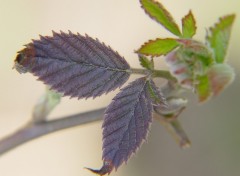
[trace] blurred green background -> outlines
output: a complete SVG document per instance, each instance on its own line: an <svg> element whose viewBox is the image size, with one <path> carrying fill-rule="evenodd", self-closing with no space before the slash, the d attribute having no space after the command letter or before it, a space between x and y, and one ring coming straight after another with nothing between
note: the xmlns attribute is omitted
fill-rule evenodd
<svg viewBox="0 0 240 176"><path fill-rule="evenodd" d="M159 37L173 37L167 31L146 16L141 8L138 0L30 0L0 0L0 80L1 84L0 93L0 138L11 133L29 120L32 107L44 90L44 85L30 74L20 75L12 68L16 52L33 39L38 39L38 34L45 35L51 35L51 30L78 32L82 34L86 33L103 41L124 56L131 66L139 67L137 57L133 51L139 48L145 41ZM213 100L202 105L197 104L196 97L192 96L187 110L179 117L192 142L192 148L185 150L180 149L165 130L156 120L153 124L147 141L133 158L129 161L128 165L124 165L116 172L111 175L154 176L158 175L165 176L240 176L240 170L240 92L240 70L240 52L239 48L240 32L240 0L214 0L210 1L203 0L199 1L185 0L181 1L173 0L161 0L162 3L172 14L180 26L181 18L191 9L196 18L198 27L196 39L203 40L207 28L217 21L218 17L231 13L236 13L237 17L233 29L228 55L229 61L236 71L236 78L234 83L218 97ZM0 157L0 174L4 176L67 176L89 176L93 174L82 168L86 166L98 168L102 165L101 156L101 122L91 124L61 131L30 142ZM93 100L80 100L63 98L62 102L51 115L51 119L57 117L107 106L116 92L114 92ZM165 67L162 61L158 61L158 68Z"/></svg>

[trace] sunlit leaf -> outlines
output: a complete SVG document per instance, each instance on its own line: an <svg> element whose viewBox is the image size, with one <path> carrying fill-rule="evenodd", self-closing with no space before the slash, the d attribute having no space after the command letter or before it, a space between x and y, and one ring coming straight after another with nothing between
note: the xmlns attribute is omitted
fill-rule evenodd
<svg viewBox="0 0 240 176"><path fill-rule="evenodd" d="M158 56L165 55L180 45L179 42L176 41L176 39L168 38L164 39L161 39L151 40L146 43L143 45L141 47L137 52L141 54L147 55L150 56Z"/></svg>
<svg viewBox="0 0 240 176"><path fill-rule="evenodd" d="M217 63L223 63L225 60L226 55L230 37L232 27L235 17L234 13L233 15L228 15L221 18L220 18L219 22L214 25L214 26L210 28L210 33L207 37L207 41L209 42L210 46L213 50L215 55L215 59Z"/></svg>
<svg viewBox="0 0 240 176"><path fill-rule="evenodd" d="M113 168L117 169L122 163L127 161L133 153L135 153L145 139L146 139L150 124L152 121L152 100L149 94L148 87L149 83L155 93L157 88L152 81L144 77L137 79L121 90L121 92L114 97L113 100L106 110L103 125L103 158L104 162L103 166L100 170L96 170L90 169L92 171L101 175L111 172ZM163 97L159 97L160 101Z"/></svg>
<svg viewBox="0 0 240 176"><path fill-rule="evenodd" d="M154 68L154 64L153 59L149 60L149 59L142 55L139 55L139 59L140 63L142 66L143 67L149 70L153 70Z"/></svg>
<svg viewBox="0 0 240 176"><path fill-rule="evenodd" d="M175 22L173 18L169 12L165 9L163 5L156 1L152 0L140 0L142 7L149 16L153 19L158 22L169 31L174 34L178 36L181 36L181 33L178 26Z"/></svg>
<svg viewBox="0 0 240 176"><path fill-rule="evenodd" d="M33 42L26 45L26 48L20 51L15 61L15 67L20 73L27 71L34 74L42 81L53 89L64 94L73 97L83 98L96 97L109 92L119 87L126 82L129 77L129 66L125 59L115 52L109 47L97 40L95 40L88 36L83 36L79 34L67 33L57 33L53 32L53 37L41 37L40 40L33 40Z"/></svg>
<svg viewBox="0 0 240 176"><path fill-rule="evenodd" d="M191 11L189 11L189 12L182 20L182 34L184 38L191 38L195 35L197 27L196 28L196 23L193 15Z"/></svg>

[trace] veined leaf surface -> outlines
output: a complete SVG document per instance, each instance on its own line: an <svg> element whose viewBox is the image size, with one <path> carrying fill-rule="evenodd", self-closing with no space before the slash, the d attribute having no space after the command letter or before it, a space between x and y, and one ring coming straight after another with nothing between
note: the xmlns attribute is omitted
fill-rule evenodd
<svg viewBox="0 0 240 176"><path fill-rule="evenodd" d="M196 22L193 15L191 11L189 11L189 13L183 18L182 19L182 34L184 38L191 38L195 35L197 27L196 26Z"/></svg>
<svg viewBox="0 0 240 176"><path fill-rule="evenodd" d="M175 22L173 18L170 13L166 10L162 4L156 1L152 0L140 0L142 7L147 14L153 19L159 23L169 31L174 34L178 36L181 36L181 33L178 26Z"/></svg>
<svg viewBox="0 0 240 176"><path fill-rule="evenodd" d="M150 124L152 121L152 104L154 101L151 97L149 90L149 85L154 92L156 92L156 96L160 95L159 99L163 104L164 106L165 100L161 95L159 91L153 82L144 77L137 79L121 90L121 92L114 97L112 102L106 110L105 115L103 126L103 158L104 162L103 167L99 170L90 170L98 174L103 175L111 172L113 168L117 169L122 163L127 161L133 153L135 153L145 139L146 139Z"/></svg>
<svg viewBox="0 0 240 176"><path fill-rule="evenodd" d="M220 18L219 22L214 25L214 26L210 28L210 33L206 38L208 42L213 50L215 55L215 59L217 63L223 63L225 60L226 55L229 42L230 38L231 31L232 27L235 17L234 13L233 15L228 15L221 18Z"/></svg>
<svg viewBox="0 0 240 176"><path fill-rule="evenodd" d="M57 33L53 32L53 37L45 37L41 36L39 40L33 40L33 42L26 45L26 48L20 51L15 61L15 68L20 72L29 72L39 77L39 79L48 85L53 89L66 95L73 97L83 98L96 97L113 90L125 83L129 77L130 73L130 67L124 58L103 43L88 36L83 36L79 34L67 33Z"/></svg>

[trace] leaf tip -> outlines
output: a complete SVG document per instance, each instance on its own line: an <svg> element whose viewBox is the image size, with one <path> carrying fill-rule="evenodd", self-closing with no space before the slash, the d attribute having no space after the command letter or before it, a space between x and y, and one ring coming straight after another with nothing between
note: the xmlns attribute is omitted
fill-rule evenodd
<svg viewBox="0 0 240 176"><path fill-rule="evenodd" d="M18 53L14 61L14 65L13 68L17 70L20 74L23 73L25 73L29 71L31 67L31 61L30 61L33 57L34 59L35 53L36 55L34 47L33 48L32 44L27 45L23 50L16 52Z"/></svg>
<svg viewBox="0 0 240 176"><path fill-rule="evenodd" d="M104 161L104 163L101 169L97 170L99 169L94 169L85 167L85 169L86 169L98 175L102 176L106 174L110 174L112 171L114 167L113 166L111 162Z"/></svg>

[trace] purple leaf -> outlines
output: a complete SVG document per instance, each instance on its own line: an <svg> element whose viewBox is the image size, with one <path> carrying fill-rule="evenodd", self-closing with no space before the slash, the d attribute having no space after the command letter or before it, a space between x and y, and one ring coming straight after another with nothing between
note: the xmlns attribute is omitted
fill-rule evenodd
<svg viewBox="0 0 240 176"><path fill-rule="evenodd" d="M150 124L152 121L152 105L153 101L150 94L149 89L149 84L155 92L159 91L153 82L144 77L145 78L140 78L134 81L124 88L113 99L112 103L107 107L103 124L103 157L104 163L102 168L99 170L88 169L96 173L102 175L109 173L115 168L116 170L123 162L127 162L127 161L133 153L135 153L145 139L146 139ZM158 98L162 100L162 96Z"/></svg>
<svg viewBox="0 0 240 176"><path fill-rule="evenodd" d="M66 95L73 97L83 98L96 97L109 92L119 87L125 83L129 77L130 73L130 67L124 58L103 43L99 42L97 39L95 40L88 36L83 36L79 34L67 33L57 33L53 32L53 37L45 37L41 36L39 40L33 40L33 42L26 45L26 48L20 51L15 61L15 67L20 73L29 72L37 76L42 81L53 89Z"/></svg>

